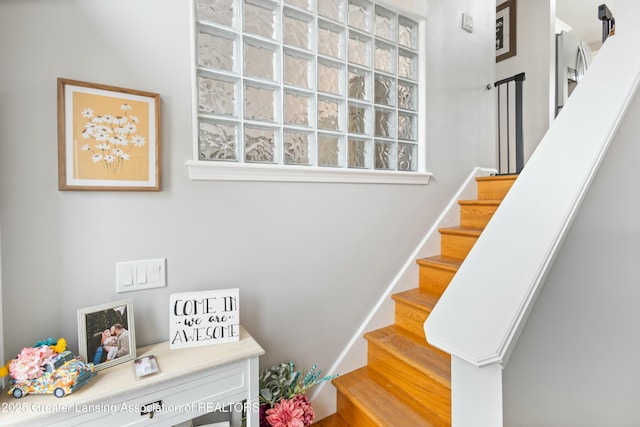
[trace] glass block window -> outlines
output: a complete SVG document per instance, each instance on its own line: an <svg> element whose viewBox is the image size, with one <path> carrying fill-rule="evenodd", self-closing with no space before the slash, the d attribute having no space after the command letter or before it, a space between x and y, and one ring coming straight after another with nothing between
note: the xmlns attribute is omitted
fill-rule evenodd
<svg viewBox="0 0 640 427"><path fill-rule="evenodd" d="M292 166L322 170L338 169L419 172L418 156L423 154L419 136L421 83L420 19L400 13L370 0L194 0L194 94L196 137L195 152L199 161L252 165L261 164L286 168Z"/></svg>

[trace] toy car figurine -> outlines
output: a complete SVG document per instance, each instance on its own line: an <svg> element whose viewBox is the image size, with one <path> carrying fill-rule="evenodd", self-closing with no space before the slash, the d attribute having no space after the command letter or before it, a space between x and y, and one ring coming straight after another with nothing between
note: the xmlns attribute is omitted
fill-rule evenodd
<svg viewBox="0 0 640 427"><path fill-rule="evenodd" d="M57 397L60 398L75 391L93 378L96 374L93 363L83 363L78 356L67 350L54 357L44 365L44 373L35 379L21 381L10 379L11 386L8 392L16 398L20 398L28 394L53 394Z"/></svg>

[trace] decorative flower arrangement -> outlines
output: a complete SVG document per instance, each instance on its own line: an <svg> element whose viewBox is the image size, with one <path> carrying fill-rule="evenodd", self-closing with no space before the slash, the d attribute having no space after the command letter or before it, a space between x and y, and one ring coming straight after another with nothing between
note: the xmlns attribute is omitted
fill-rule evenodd
<svg viewBox="0 0 640 427"><path fill-rule="evenodd" d="M50 338L46 340L37 342L33 347L27 347L23 348L18 356L7 363L4 367L0 368L0 378L10 374L11 378L17 381L24 381L34 379L45 373L43 368L49 360L66 349L66 341L63 337L56 340Z"/></svg>
<svg viewBox="0 0 640 427"><path fill-rule="evenodd" d="M23 348L17 358L12 360L9 367L9 372L12 378L18 381L24 381L37 378L44 373L44 365L56 354L48 347L43 346L39 347Z"/></svg>
<svg viewBox="0 0 640 427"><path fill-rule="evenodd" d="M326 376L319 379L321 372L315 364L304 376L301 371L295 371L293 362L277 364L262 370L259 380L260 396L260 427L306 427L311 425L315 415L313 408L308 398L305 394L313 386L336 377L337 375Z"/></svg>
<svg viewBox="0 0 640 427"><path fill-rule="evenodd" d="M122 168L125 162L130 160L130 152L135 147L143 147L146 142L144 137L136 133L139 120L137 116L129 115L129 111L133 108L128 104L122 104L120 108L123 111L121 115L95 115L94 110L87 107L81 111L82 117L88 119L82 132L82 139L94 142L82 145L81 150L89 152L94 163L101 163L107 170L114 171Z"/></svg>
<svg viewBox="0 0 640 427"><path fill-rule="evenodd" d="M18 399L30 394L52 394L56 397L60 398L77 390L97 375L92 363L87 364L81 361L79 357L74 355L72 351L66 349L66 341L63 337L57 340L49 339L37 342L33 347L24 347L16 357L0 369L0 376L10 375L8 394Z"/></svg>

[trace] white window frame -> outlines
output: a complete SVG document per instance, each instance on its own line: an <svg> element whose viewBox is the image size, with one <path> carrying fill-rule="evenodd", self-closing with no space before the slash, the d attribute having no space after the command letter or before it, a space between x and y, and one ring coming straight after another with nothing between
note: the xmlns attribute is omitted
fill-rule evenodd
<svg viewBox="0 0 640 427"><path fill-rule="evenodd" d="M198 90L197 73L197 0L191 0L191 29L192 126L193 134L193 159L186 162L190 180L237 181L265 181L310 182L363 183L411 184L423 185L428 183L433 174L426 169L426 60L426 17L397 8L383 1L373 0L375 4L400 14L415 21L419 27L418 53L419 57L418 76L417 82L419 91L417 115L418 119L417 130L417 162L415 171L405 171L322 166L290 165L199 160ZM321 0L313 0L314 6L316 2ZM315 19L313 24L318 26ZM242 127L243 120L239 119Z"/></svg>

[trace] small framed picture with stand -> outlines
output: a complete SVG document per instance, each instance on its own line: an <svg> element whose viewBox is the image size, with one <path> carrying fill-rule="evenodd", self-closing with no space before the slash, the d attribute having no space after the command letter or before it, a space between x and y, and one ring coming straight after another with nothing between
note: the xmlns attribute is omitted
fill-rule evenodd
<svg viewBox="0 0 640 427"><path fill-rule="evenodd" d="M132 298L119 301L81 309L77 311L78 321L79 353L84 361L93 363L96 370L99 370L134 359L136 355L135 333L134 326L133 303Z"/></svg>
<svg viewBox="0 0 640 427"><path fill-rule="evenodd" d="M158 373L159 371L158 365L156 359L154 355L149 355L134 359L134 367L137 379L140 379L142 377Z"/></svg>

